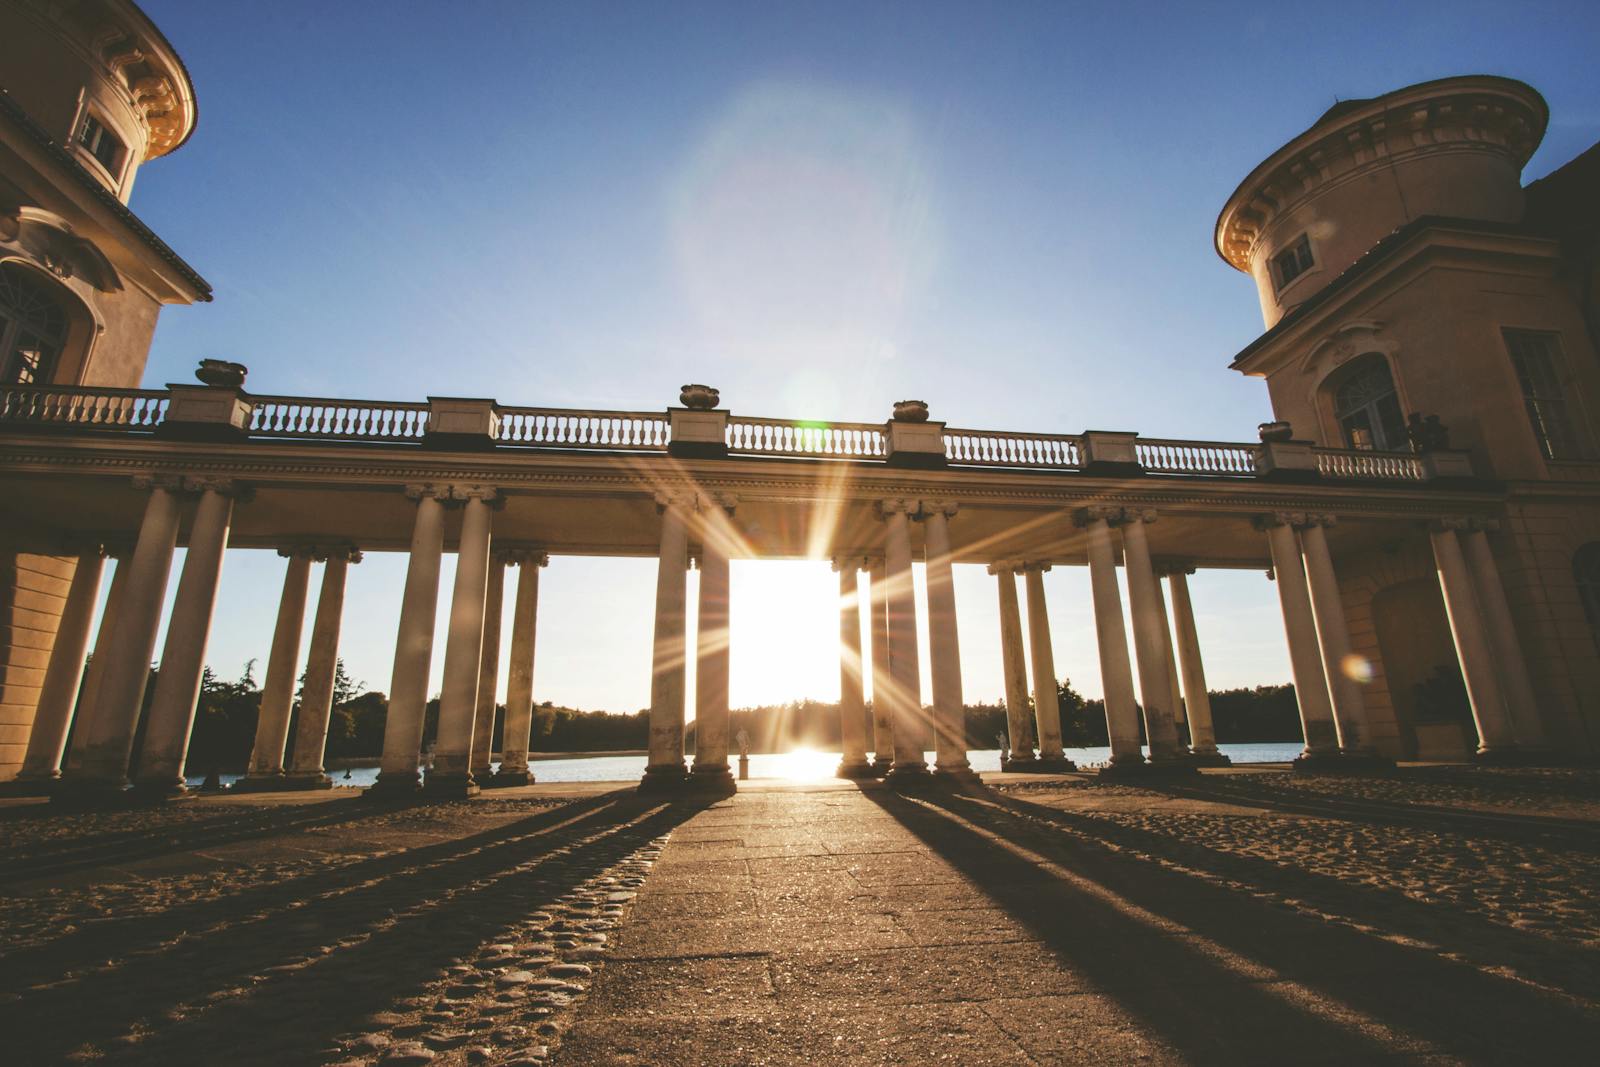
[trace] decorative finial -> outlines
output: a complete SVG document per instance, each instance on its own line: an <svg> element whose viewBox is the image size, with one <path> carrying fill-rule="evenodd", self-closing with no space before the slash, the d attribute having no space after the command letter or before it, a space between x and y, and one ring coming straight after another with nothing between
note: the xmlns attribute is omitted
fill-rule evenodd
<svg viewBox="0 0 1600 1067"><path fill-rule="evenodd" d="M204 384L212 387L237 389L242 388L249 369L244 364L216 359L201 359L194 376Z"/></svg>
<svg viewBox="0 0 1600 1067"><path fill-rule="evenodd" d="M1267 443L1287 442L1293 439L1293 432L1291 423L1281 420L1258 424L1258 431L1260 442Z"/></svg>
<svg viewBox="0 0 1600 1067"><path fill-rule="evenodd" d="M681 387L680 400L684 407L694 410L710 410L716 408L720 401L720 394L717 389L703 384L687 384Z"/></svg>
<svg viewBox="0 0 1600 1067"><path fill-rule="evenodd" d="M917 423L926 422L929 417L929 408L926 402L919 400L903 400L895 403L893 410L893 421Z"/></svg>

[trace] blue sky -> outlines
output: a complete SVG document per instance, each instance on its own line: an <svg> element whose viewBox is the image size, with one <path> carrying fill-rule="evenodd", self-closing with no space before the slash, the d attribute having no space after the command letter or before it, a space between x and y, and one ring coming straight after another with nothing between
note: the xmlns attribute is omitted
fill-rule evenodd
<svg viewBox="0 0 1600 1067"><path fill-rule="evenodd" d="M1209 241L1217 211L1242 176L1334 102L1454 73L1496 73L1530 81L1551 103L1552 126L1524 178L1536 178L1600 139L1600 6L1589 4L1190 5L309 3L241 4L148 0L143 5L185 58L198 88L200 123L189 145L140 172L131 206L216 286L216 303L163 313L145 382L186 381L199 357L241 360L257 392L388 398L480 394L517 404L662 409L686 380L713 383L736 413L878 421L894 400L916 395L954 425L1035 430L1132 429L1152 436L1247 440L1269 412L1264 387L1227 369L1228 358L1262 330L1253 284L1218 260ZM647 702L651 562L556 559L545 573L537 697L622 711ZM774 642L806 640L791 674L742 670L735 634L734 703L838 692L830 649L832 578L824 565L736 566L734 610ZM1258 575L1201 574L1193 583L1213 685L1287 680L1274 589ZM227 674L267 649L282 563L258 553L230 553L210 661ZM402 559L375 555L352 572L345 651L356 674L386 689ZM968 700L1001 693L992 579L975 569L957 576ZM1065 569L1049 576L1058 670L1099 693L1084 575ZM806 636L765 620L759 601L793 598Z"/></svg>

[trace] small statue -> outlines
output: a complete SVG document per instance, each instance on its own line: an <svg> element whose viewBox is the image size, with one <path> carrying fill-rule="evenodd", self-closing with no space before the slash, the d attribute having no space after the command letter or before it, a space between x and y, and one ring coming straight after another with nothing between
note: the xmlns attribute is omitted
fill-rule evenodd
<svg viewBox="0 0 1600 1067"><path fill-rule="evenodd" d="M1010 755L1008 748L1008 736L1004 731L996 734L997 747L999 751L1002 762L1008 760Z"/></svg>
<svg viewBox="0 0 1600 1067"><path fill-rule="evenodd" d="M735 739L740 751L739 762L739 780L749 780L749 753L750 739L747 731L741 728L736 735Z"/></svg>
<svg viewBox="0 0 1600 1067"><path fill-rule="evenodd" d="M1420 454L1449 449L1449 432L1435 413L1425 416L1418 412L1412 412L1407 418L1406 431L1414 452Z"/></svg>

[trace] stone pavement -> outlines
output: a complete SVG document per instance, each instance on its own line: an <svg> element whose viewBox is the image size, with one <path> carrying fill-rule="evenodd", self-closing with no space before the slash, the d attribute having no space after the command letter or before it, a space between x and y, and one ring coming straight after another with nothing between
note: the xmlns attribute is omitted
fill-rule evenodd
<svg viewBox="0 0 1600 1067"><path fill-rule="evenodd" d="M1342 779L1240 768L1164 785L1104 783L1092 775L985 775L986 789L901 797L878 784L745 782L737 797L662 801L617 783L497 791L471 801L386 807L337 788L324 794L217 796L150 809L66 814L32 801L0 801L0 1064L325 1064L349 1067L587 1064L1587 1063L1600 1039L1600 772L1409 768L1395 775Z"/></svg>
<svg viewBox="0 0 1600 1067"><path fill-rule="evenodd" d="M1250 822L1290 840L1307 822L1428 819L1428 808L1318 815L1314 789L1251 787L1251 776L1232 773L1168 791L1099 786L1082 778L1032 783L1015 791L902 798L874 784L777 788L756 783L675 828L556 1060L557 1064L867 1064L1577 1062L1593 1056L1600 1030L1595 944L1569 944L1474 917L1444 916L1419 935L1428 903L1387 885L1234 856L1117 821L1129 811ZM1595 825L1549 823L1479 808L1477 829L1424 827L1415 860L1445 833L1559 839L1552 851L1581 853L1590 885L1597 870ZM1402 825L1380 831L1402 839L1413 833Z"/></svg>

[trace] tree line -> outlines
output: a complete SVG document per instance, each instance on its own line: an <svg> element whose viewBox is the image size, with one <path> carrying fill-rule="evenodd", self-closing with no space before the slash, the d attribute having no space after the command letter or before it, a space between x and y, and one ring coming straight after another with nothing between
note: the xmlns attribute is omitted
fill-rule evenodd
<svg viewBox="0 0 1600 1067"><path fill-rule="evenodd" d="M247 767L253 746L261 696L252 660L237 680L223 680L208 668L204 671L189 755L191 773L240 772ZM540 752L623 751L644 749L648 743L648 710L619 714L558 706L546 701L535 708L529 749ZM732 712L732 734L745 733L752 752L780 752L800 748L836 750L842 746L839 704L801 699L783 704L737 709ZM1302 738L1293 686L1279 685L1210 692L1212 712L1218 742L1295 742ZM342 660L337 664L326 752L327 760L368 759L381 755L388 697L348 675ZM1103 701L1086 699L1063 679L1057 694L1065 746L1092 747L1108 745ZM973 749L999 748L1008 732L1003 702L970 704L964 707L966 745ZM426 751L436 740L440 704L436 696L426 707L423 744ZM493 742L496 752L501 748L505 708L497 706ZM291 721L290 748L299 711L300 694L297 690ZM864 712L867 735L871 739L871 702ZM688 750L693 751L694 723L688 724ZM152 671L145 704L153 693L156 671Z"/></svg>

